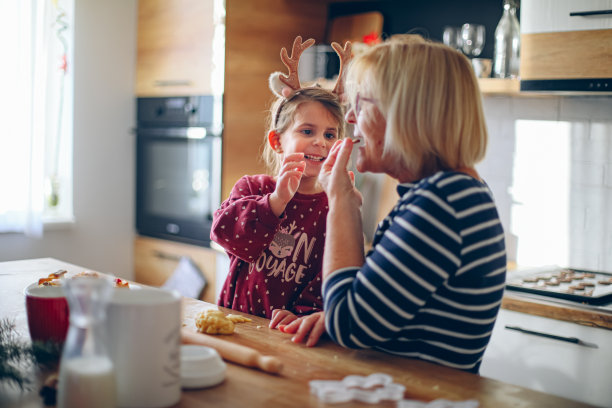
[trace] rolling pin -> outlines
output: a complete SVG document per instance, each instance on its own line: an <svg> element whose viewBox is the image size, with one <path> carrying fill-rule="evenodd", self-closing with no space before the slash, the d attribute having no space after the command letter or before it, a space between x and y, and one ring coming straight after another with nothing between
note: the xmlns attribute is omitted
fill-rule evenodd
<svg viewBox="0 0 612 408"><path fill-rule="evenodd" d="M214 337L210 335L196 332L182 327L181 332L182 344L195 344L213 348L218 352L223 359L245 366L258 368L269 373L276 374L280 372L282 368L282 363L278 358L271 356L265 356L256 350L252 348L234 343Z"/></svg>

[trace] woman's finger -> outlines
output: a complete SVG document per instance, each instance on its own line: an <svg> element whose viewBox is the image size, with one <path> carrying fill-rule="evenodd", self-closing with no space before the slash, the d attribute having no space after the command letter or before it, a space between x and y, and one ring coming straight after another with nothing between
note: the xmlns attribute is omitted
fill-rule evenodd
<svg viewBox="0 0 612 408"><path fill-rule="evenodd" d="M347 169L351 154L354 143L350 138L344 139L336 158L336 161L334 165L334 169L338 169L345 170Z"/></svg>

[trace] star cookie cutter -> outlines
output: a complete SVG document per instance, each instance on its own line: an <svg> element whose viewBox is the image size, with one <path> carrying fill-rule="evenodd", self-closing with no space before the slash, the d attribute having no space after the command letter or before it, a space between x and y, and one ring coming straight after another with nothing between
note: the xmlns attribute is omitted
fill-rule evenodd
<svg viewBox="0 0 612 408"><path fill-rule="evenodd" d="M311 393L316 395L322 401L328 403L341 403L353 400L368 403L377 403L383 400L399 401L403 399L405 386L399 384L393 383L393 378L387 374L379 373L375 373L366 377L357 375L349 375L340 381L326 380L314 380L309 382Z"/></svg>

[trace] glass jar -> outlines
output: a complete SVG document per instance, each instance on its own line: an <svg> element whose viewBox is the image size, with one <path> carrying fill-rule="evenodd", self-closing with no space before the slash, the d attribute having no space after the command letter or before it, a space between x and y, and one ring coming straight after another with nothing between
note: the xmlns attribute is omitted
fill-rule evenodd
<svg viewBox="0 0 612 408"><path fill-rule="evenodd" d="M103 324L106 318L106 311L113 289L112 283L105 278L91 277L84 276L67 279L64 287L70 310L70 323L66 340L61 358L58 387L58 408L104 408L116 406L116 388L114 367L106 349L104 338Z"/></svg>
<svg viewBox="0 0 612 408"><path fill-rule="evenodd" d="M520 54L520 28L516 13L516 4L514 0L504 0L503 5L503 14L495 30L495 38L494 53L492 75L495 78L518 78L519 74Z"/></svg>

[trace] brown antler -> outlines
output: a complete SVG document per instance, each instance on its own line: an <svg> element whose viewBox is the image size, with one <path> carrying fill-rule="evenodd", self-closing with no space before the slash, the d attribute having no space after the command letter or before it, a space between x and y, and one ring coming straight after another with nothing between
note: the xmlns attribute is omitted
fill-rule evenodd
<svg viewBox="0 0 612 408"><path fill-rule="evenodd" d="M297 36L294 41L292 51L291 58L288 57L287 50L283 47L281 50L281 59L289 71L289 75L280 75L279 78L283 83L295 91L299 90L301 86L298 75L298 66L300 57L303 51L316 42L313 38L309 39L302 44L302 36Z"/></svg>
<svg viewBox="0 0 612 408"><path fill-rule="evenodd" d="M340 65L339 74L334 88L332 92L337 94L341 101L344 93L344 74L345 70L344 68L348 63L352 57L352 45L348 40L345 44L343 49L338 43L334 42L331 45L340 58Z"/></svg>

